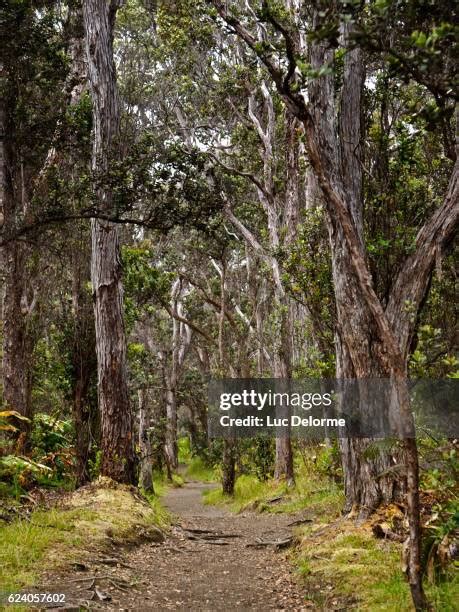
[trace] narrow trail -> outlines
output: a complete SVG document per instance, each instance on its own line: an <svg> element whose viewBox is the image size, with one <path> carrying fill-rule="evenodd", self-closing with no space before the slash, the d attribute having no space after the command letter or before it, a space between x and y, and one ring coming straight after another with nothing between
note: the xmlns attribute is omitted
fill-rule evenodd
<svg viewBox="0 0 459 612"><path fill-rule="evenodd" d="M229 610L283 610L296 611L305 610L305 595L294 578L291 566L282 551L276 552L273 547L256 547L257 539L273 541L282 540L292 534L288 524L294 520L293 515L244 513L234 514L223 508L203 505L201 493L212 485L190 481L183 487L170 490L162 501L174 517L172 531L163 543L145 543L131 549L114 548L111 555L121 561L114 567L99 567L97 574L102 577L95 584L78 580L82 573L63 577L65 584L73 584L72 593L68 591L67 604L70 608L75 605L93 609L134 610L190 610L194 612ZM88 586L96 596L87 601ZM100 594L111 598L104 601L100 601Z"/></svg>

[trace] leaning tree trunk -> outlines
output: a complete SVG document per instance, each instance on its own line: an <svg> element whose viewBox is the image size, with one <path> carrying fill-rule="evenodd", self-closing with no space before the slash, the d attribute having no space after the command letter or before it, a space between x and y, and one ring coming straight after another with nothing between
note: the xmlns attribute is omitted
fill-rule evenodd
<svg viewBox="0 0 459 612"><path fill-rule="evenodd" d="M315 122L319 144L335 176L342 176L347 199L347 205L360 245L363 245L362 164L360 157L361 123L361 97L364 77L361 50L357 48L347 52L345 60L345 76L341 93L340 120L337 128L335 116L333 76L324 76L310 83L310 103ZM376 378L385 378L389 374L379 358L380 344L372 316L361 294L358 280L353 270L350 252L340 225L327 214L327 224L331 248L333 281L337 318L337 328L335 342L337 379ZM393 470L394 462L391 454L386 452L370 453L367 446L376 444L374 440L347 438L339 441L344 474L346 503L345 511L354 511L367 516L381 503L393 501L400 495L403 485L398 473ZM321 42L311 45L311 64L317 68L332 61L333 53ZM339 130L340 140L335 136Z"/></svg>
<svg viewBox="0 0 459 612"><path fill-rule="evenodd" d="M339 126L340 139L338 148L334 135L333 112L324 84L315 84L311 86L313 114L304 117L309 156L324 196L332 255L332 264L338 323L337 334L337 375L341 378L374 379L390 379L396 392L395 403L400 433L405 440L403 444L406 481L394 467L394 461L402 459L381 451L376 459L369 459L368 446L375 441L349 439L341 441L348 510L354 505L364 515L371 513L380 503L394 500L407 490L407 503L410 531L409 579L412 596L416 609L423 609L427 606L423 590L420 562L421 536L419 506L419 482L418 457L406 380L408 351L403 341L403 328L385 312L375 293L364 253L363 234L362 174L359 150L361 138L361 95L364 76L363 70L362 51L357 47L346 51ZM323 65L326 52L320 43L312 46L312 64ZM349 25L343 28L344 44L350 39ZM360 412L365 413L365 402L360 398Z"/></svg>
<svg viewBox="0 0 459 612"><path fill-rule="evenodd" d="M376 370L382 377L390 378L397 392L396 402L401 429L413 432L413 423L406 386L407 363L409 351L409 340L415 331L416 317L426 296L435 261L452 240L459 221L459 167L456 161L445 198L418 233L414 250L403 262L393 283L386 308L382 305L375 292L358 231L358 220L352 207L352 195L347 194L346 181L341 174L341 165L336 163L337 143L333 136L333 124L324 116L328 108L325 100L333 100L333 96L320 96L319 78L313 81L308 103L290 87L296 71L291 70L285 77L269 55L256 45L254 38L234 15L229 15L226 5L218 0L212 0L220 15L252 49L261 59L270 73L287 105L304 125L308 157L320 187L327 213L327 221L333 257L333 268L335 291L343 291L347 283L350 309L345 313L338 313L338 336L351 361L356 378L365 378ZM420 537L418 463L416 443L414 437L404 443L408 491L407 499L410 528L410 557L409 562L410 584L413 601L417 610L425 609L427 605L424 595L419 561ZM359 323L359 318L368 321L363 336L358 327L348 326L347 330L340 329L348 316L353 314L355 305L357 317L352 323ZM349 265L343 268L343 277L337 274L338 268L334 260L343 256ZM288 41L292 47L291 56L295 56L296 41L287 33ZM319 113L317 107L317 100L325 101ZM410 301L410 312L405 308L406 300ZM371 357L370 363L365 364L366 355Z"/></svg>
<svg viewBox="0 0 459 612"><path fill-rule="evenodd" d="M101 448L102 454L101 473L118 481L135 484L136 480L136 466L133 435L133 417L128 394L126 360L126 340L123 316L123 297L118 227L113 223L95 218L91 221L92 254L91 277L93 287L98 368L98 393L101 424ZM119 152L120 109L113 56L113 30L116 13L121 4L118 0L85 0L83 4L86 50L89 78L93 107L93 171L97 178L95 188L98 207L104 214L109 215L113 212L113 189L108 173Z"/></svg>

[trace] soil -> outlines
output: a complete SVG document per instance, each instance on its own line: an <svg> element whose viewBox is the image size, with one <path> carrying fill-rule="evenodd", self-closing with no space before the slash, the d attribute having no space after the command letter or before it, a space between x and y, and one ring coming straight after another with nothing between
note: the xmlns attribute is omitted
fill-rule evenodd
<svg viewBox="0 0 459 612"><path fill-rule="evenodd" d="M222 507L202 505L202 492L213 485L190 481L182 487L171 489L162 501L174 517L172 528L162 543L149 541L130 548L114 544L101 555L96 555L64 573L49 573L40 588L41 592L66 593L66 608L47 607L47 609L73 610L90 609L121 610L189 610L198 612L228 610L283 610L296 611L310 609L301 585L295 578L285 550L278 550L275 545L259 546L260 541L279 542L287 540L292 534L289 525L296 518L292 515L244 513L234 514Z"/></svg>

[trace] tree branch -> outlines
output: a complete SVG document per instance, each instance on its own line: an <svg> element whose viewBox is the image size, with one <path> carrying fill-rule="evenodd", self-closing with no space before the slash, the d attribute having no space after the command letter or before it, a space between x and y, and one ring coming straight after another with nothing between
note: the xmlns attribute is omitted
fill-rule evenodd
<svg viewBox="0 0 459 612"><path fill-rule="evenodd" d="M459 220L459 161L456 160L446 195L442 204L420 230L416 238L416 250L405 261L392 286L386 312L388 319L398 331L398 339L402 353L406 356L410 348L415 322L413 318L413 312L417 312L425 297L429 284L430 277L437 260L441 257L450 242L454 238Z"/></svg>

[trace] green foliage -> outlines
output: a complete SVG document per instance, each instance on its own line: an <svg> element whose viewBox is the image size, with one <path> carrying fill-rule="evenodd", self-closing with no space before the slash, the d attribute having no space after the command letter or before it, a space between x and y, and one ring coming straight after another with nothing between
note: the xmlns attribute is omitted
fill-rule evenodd
<svg viewBox="0 0 459 612"><path fill-rule="evenodd" d="M90 457L88 461L89 471L90 476L92 481L93 480L97 479L100 474L101 465L102 457L102 453L99 448L93 455L93 457Z"/></svg>
<svg viewBox="0 0 459 612"><path fill-rule="evenodd" d="M39 483L41 479L46 479L52 472L51 468L45 464L36 462L29 458L15 455L7 455L0 458L0 479L2 486L0 489L0 495L11 495L17 499L25 492L25 490L35 484Z"/></svg>
<svg viewBox="0 0 459 612"><path fill-rule="evenodd" d="M260 482L256 477L248 475L242 475L236 479L234 495L229 501L220 488L204 492L204 503L211 505L224 503L229 505L232 510L238 512L242 510L248 505L254 502L258 504L263 502L267 498L276 496L284 491L285 486L271 481Z"/></svg>
<svg viewBox="0 0 459 612"><path fill-rule="evenodd" d="M342 477L342 469L338 444L335 439L329 446L323 445L318 452L315 459L315 467L318 473L335 480L339 482Z"/></svg>
<svg viewBox="0 0 459 612"><path fill-rule="evenodd" d="M285 271L283 279L292 296L306 304L314 315L314 321L321 321L320 326L310 330L319 340L321 344L327 347L332 347L334 310L331 271L331 261L328 248L324 223L324 213L322 208L318 206L306 212L302 225L298 228L298 235L296 240L285 253L281 253L281 258ZM327 360L329 356L317 355L318 359ZM323 370L312 375L327 375ZM302 371L300 376L306 376L306 372ZM309 363L306 367L310 369Z"/></svg>
<svg viewBox="0 0 459 612"><path fill-rule="evenodd" d="M247 441L241 441L239 444L239 452L241 456L239 464L243 470L250 474L253 474L262 482L266 481L273 477L274 473L275 457L275 441L270 437L259 435Z"/></svg>
<svg viewBox="0 0 459 612"><path fill-rule="evenodd" d="M73 375L71 357L71 339L68 334L68 330L63 326L58 328L55 324L50 326L50 330L46 338L40 338L36 343L34 349L34 385L32 395L32 401L36 411L42 414L49 412L53 414L59 413L65 403L71 396L72 391Z"/></svg>
<svg viewBox="0 0 459 612"><path fill-rule="evenodd" d="M178 460L179 464L187 464L191 461L192 457L192 452L189 437L180 437L178 440Z"/></svg>
<svg viewBox="0 0 459 612"><path fill-rule="evenodd" d="M154 266L155 255L153 249L146 242L138 246L126 246L122 248L123 276L125 295L125 316L128 329L132 329L134 323L144 315L155 312L156 304L167 301L170 293L170 289L174 274L160 269ZM142 345L132 345L130 349L131 357L142 357L143 353Z"/></svg>
<svg viewBox="0 0 459 612"><path fill-rule="evenodd" d="M422 457L424 468L421 472L421 488L434 493L435 497L445 503L452 499L457 498L459 491L459 457L457 448L443 441L438 442L430 439L425 439L420 441L419 446L419 451Z"/></svg>
<svg viewBox="0 0 459 612"><path fill-rule="evenodd" d="M5 495L11 495L16 498L33 486L67 486L71 483L73 475L74 459L72 450L73 428L71 421L59 420L46 414L38 413L34 417L30 434L30 438L33 450L32 457L20 456L13 454L8 454L0 458L0 477L4 485L0 492Z"/></svg>
<svg viewBox="0 0 459 612"><path fill-rule="evenodd" d="M71 420L63 420L56 418L51 415L43 413L34 414L33 425L31 435L31 439L35 454L45 454L55 452L72 444L73 432L73 425Z"/></svg>
<svg viewBox="0 0 459 612"><path fill-rule="evenodd" d="M185 473L185 477L188 479L197 480L205 482L214 482L218 480L219 476L219 470L217 466L210 466L205 460L198 456L192 458L187 466Z"/></svg>

